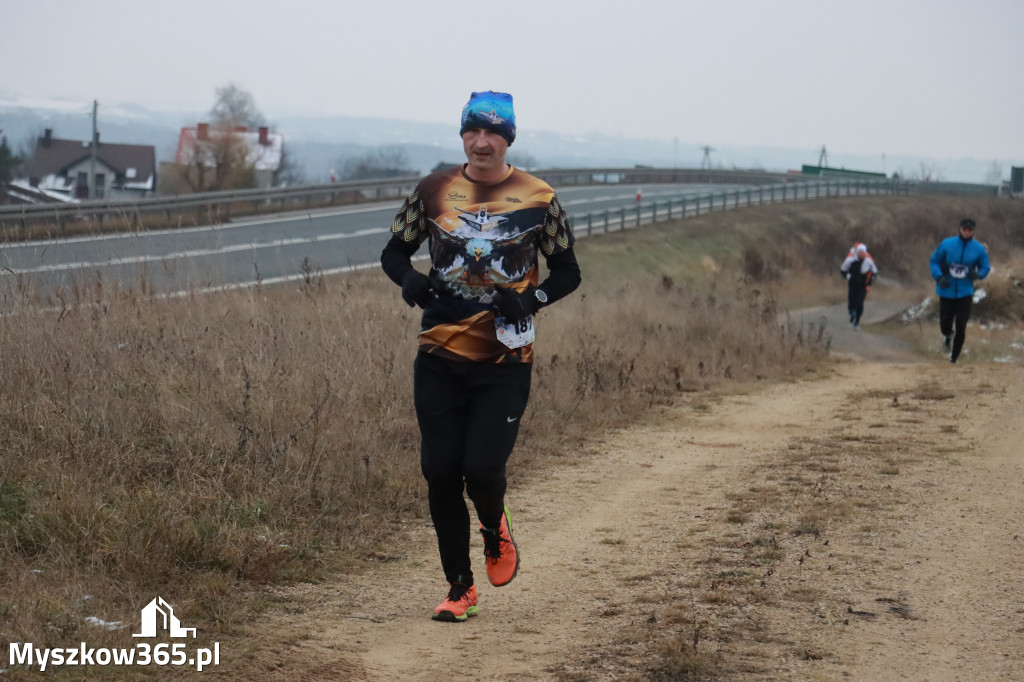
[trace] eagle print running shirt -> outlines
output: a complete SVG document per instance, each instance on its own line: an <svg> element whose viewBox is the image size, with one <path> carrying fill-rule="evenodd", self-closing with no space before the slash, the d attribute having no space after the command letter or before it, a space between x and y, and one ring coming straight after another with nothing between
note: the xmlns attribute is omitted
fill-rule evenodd
<svg viewBox="0 0 1024 682"><path fill-rule="evenodd" d="M417 246L429 238L431 268L429 276L437 297L424 311L419 339L420 351L466 362L532 362L532 343L512 350L498 340L492 308L495 290L500 287L522 292L539 284L538 251L549 257L573 247L574 240L566 214L549 184L512 166L503 180L490 184L475 182L465 175L463 165L426 176L403 203L392 226L392 235Z"/></svg>

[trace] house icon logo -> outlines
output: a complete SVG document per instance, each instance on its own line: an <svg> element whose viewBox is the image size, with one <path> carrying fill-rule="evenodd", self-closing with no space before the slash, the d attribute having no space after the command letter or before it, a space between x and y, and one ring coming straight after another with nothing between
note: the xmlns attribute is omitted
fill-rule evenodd
<svg viewBox="0 0 1024 682"><path fill-rule="evenodd" d="M185 638L190 632L193 639L196 635L196 628L182 628L178 618L174 615L172 606L158 596L151 601L141 612L141 632L131 636L136 637L156 637L158 629L168 630L170 637Z"/></svg>

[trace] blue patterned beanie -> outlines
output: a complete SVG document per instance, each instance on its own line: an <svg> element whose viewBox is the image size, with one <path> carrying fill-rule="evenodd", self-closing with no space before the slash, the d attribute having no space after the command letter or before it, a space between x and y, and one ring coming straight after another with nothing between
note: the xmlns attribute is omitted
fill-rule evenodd
<svg viewBox="0 0 1024 682"><path fill-rule="evenodd" d="M484 92L473 92L462 112L460 136L469 129L480 128L490 130L502 136L511 145L515 139L516 133L516 127L512 96L506 93L488 91Z"/></svg>

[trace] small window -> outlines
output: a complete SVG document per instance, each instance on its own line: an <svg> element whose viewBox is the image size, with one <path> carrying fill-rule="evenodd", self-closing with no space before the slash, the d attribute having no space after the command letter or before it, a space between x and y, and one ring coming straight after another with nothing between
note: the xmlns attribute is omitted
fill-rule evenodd
<svg viewBox="0 0 1024 682"><path fill-rule="evenodd" d="M137 171L135 167L130 167L126 169L125 176L128 179L135 179L137 175Z"/></svg>

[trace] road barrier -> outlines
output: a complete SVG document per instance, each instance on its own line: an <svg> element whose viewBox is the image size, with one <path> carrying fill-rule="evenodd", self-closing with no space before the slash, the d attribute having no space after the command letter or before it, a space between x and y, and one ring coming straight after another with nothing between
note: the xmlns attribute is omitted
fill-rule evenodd
<svg viewBox="0 0 1024 682"><path fill-rule="evenodd" d="M0 206L0 227L4 237L17 239L20 232L34 226L62 234L72 225L79 231L128 231L142 229L183 227L229 221L236 217L405 197L414 189L420 176L351 181L321 185L225 191L152 198L129 202L94 200L72 203L36 204ZM867 182L900 186L902 193L995 194L999 188L983 185L969 185L961 183L925 183L888 180L836 180L825 182L812 176L762 171L644 168L541 169L532 173L555 187L586 185L645 185L669 183L730 184L802 188L791 190L797 193L811 186L855 186Z"/></svg>
<svg viewBox="0 0 1024 682"><path fill-rule="evenodd" d="M909 194L913 183L888 180L834 180L830 181L806 181L799 183L783 183L682 197L661 202L637 202L635 208L606 209L569 217L574 234L581 236L618 231L655 223L698 216L714 211L733 209L748 206L844 196Z"/></svg>

